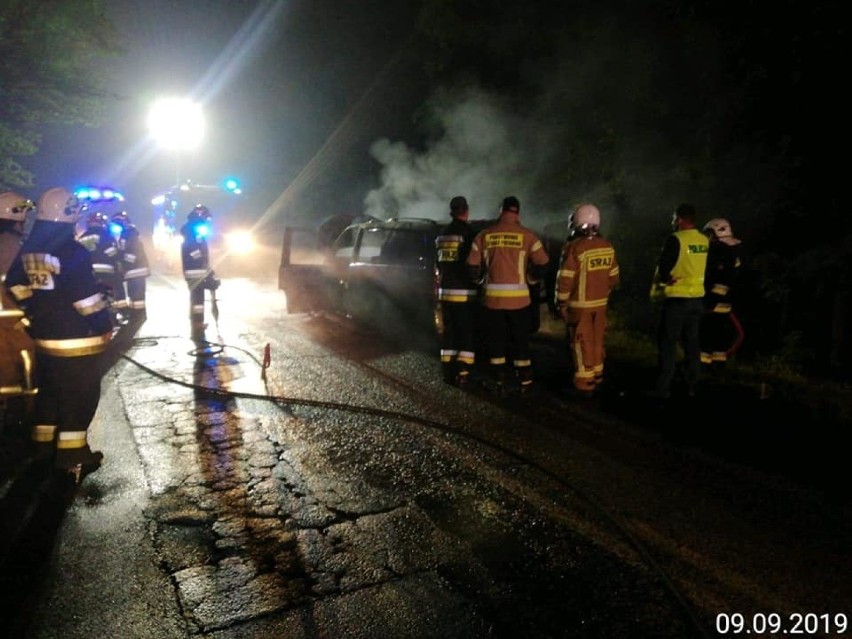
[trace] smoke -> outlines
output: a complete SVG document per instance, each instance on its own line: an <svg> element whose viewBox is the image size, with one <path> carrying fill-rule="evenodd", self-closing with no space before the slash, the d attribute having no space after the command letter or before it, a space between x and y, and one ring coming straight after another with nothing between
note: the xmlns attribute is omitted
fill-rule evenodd
<svg viewBox="0 0 852 639"><path fill-rule="evenodd" d="M512 100L469 84L463 90L446 88L435 93L425 108L434 133L421 149L384 138L373 143L369 152L380 165L380 185L365 195L365 213L381 218L408 216L447 220L449 199L464 194L471 207L471 218L493 218L503 197L515 194L521 201L521 222L538 231L552 224L564 224L574 206L584 201L594 202L602 210L604 233L645 244L638 231L667 233L672 208L682 201L694 201L700 208L709 207L717 186L710 179L692 132L701 129L699 116L679 115L685 106L702 113L712 101L696 87L694 98L686 102L697 82L693 66L685 78L671 79L671 60L666 43L649 40L628 25L607 19L559 44L547 64L524 66L520 75L527 79L527 88Z"/></svg>
<svg viewBox="0 0 852 639"><path fill-rule="evenodd" d="M438 134L419 151L403 142L381 139L371 144L370 153L381 166L379 187L368 192L365 198L365 213L381 218L397 216L428 218L438 220L448 220L449 200L456 195L464 195L469 202L472 219L496 218L500 202L506 195L515 195L521 200L522 221L529 225L543 224L548 215L539 207L544 199L536 196L537 173L544 150L530 134L523 115L513 112L509 104L479 88L469 88L464 91L439 90L429 102L426 108Z"/></svg>

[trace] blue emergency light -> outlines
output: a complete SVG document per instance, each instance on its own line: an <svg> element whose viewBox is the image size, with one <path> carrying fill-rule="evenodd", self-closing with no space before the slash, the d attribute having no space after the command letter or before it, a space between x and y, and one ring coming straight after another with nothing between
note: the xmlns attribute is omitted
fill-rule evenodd
<svg viewBox="0 0 852 639"><path fill-rule="evenodd" d="M210 234L211 230L209 225L205 223L199 223L194 226L194 231L196 236L202 238L207 238Z"/></svg>
<svg viewBox="0 0 852 639"><path fill-rule="evenodd" d="M235 178L229 178L224 181L224 185L226 190L231 192L237 194L241 193L241 189L239 183Z"/></svg>
<svg viewBox="0 0 852 639"><path fill-rule="evenodd" d="M74 194L80 201L91 202L123 202L125 199L122 193L109 187L82 187L75 190Z"/></svg>
<svg viewBox="0 0 852 639"><path fill-rule="evenodd" d="M122 225L114 222L109 223L109 230L112 235L116 236L120 235L123 231Z"/></svg>

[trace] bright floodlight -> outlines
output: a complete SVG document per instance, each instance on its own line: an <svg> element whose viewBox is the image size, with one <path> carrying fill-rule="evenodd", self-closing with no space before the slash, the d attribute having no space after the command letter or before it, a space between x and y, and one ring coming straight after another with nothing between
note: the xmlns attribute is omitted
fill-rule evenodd
<svg viewBox="0 0 852 639"><path fill-rule="evenodd" d="M154 104L149 114L148 123L149 130L159 144L165 148L173 150L190 150L198 146L204 136L204 117L200 106L187 99L175 98L166 98L158 101Z"/></svg>

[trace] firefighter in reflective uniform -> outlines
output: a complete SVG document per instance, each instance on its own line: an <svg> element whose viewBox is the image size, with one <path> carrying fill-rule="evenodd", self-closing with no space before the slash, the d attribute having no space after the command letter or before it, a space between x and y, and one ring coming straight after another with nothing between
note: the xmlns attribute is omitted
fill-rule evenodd
<svg viewBox="0 0 852 639"><path fill-rule="evenodd" d="M34 208L34 203L20 194L9 191L0 194L0 279L4 277L9 267L17 256L23 240L24 227L28 213Z"/></svg>
<svg viewBox="0 0 852 639"><path fill-rule="evenodd" d="M528 281L543 277L549 258L538 236L520 223L520 204L516 197L510 196L503 199L497 223L475 235L467 261L472 280L482 282L489 366L499 394L505 393L508 375L507 355L511 353L514 370L519 380L522 394L530 389L533 382L531 357L529 345L531 314L530 309L531 301Z"/></svg>
<svg viewBox="0 0 852 639"><path fill-rule="evenodd" d="M705 313L701 321L701 362L709 366L712 372L725 366L729 356L739 347L744 337L742 327L733 310L732 292L743 263L743 250L741 241L733 235L730 222L723 218L715 218L705 224L703 231L709 240L709 246L705 276Z"/></svg>
<svg viewBox="0 0 852 639"><path fill-rule="evenodd" d="M24 228L28 213L34 208L34 203L21 195L11 191L0 194L0 397L0 409L4 409L4 399L10 396L23 394L23 389L32 390L32 380L31 376L34 357L33 343L26 331L26 323L23 312L7 290L4 282L7 271L18 255L23 239Z"/></svg>
<svg viewBox="0 0 852 639"><path fill-rule="evenodd" d="M122 276L123 271L119 259L119 253L117 245L109 229L110 219L103 211L94 210L89 212L87 216L87 226L78 238L79 242L89 250L91 256L94 275L110 303L111 312L114 323L121 323L122 319L121 313L126 309L127 303L124 294L124 286ZM115 302L118 298L121 302L120 306Z"/></svg>
<svg viewBox="0 0 852 639"><path fill-rule="evenodd" d="M445 381L463 386L468 382L471 369L475 363L474 324L478 290L469 277L466 262L475 233L468 222L469 208L466 199L460 195L450 200L451 222L441 230L436 240L436 266L439 278L437 295L443 319L440 356Z"/></svg>
<svg viewBox="0 0 852 639"><path fill-rule="evenodd" d="M107 302L93 274L91 256L87 249L75 239L75 226L80 213L80 203L71 192L63 188L51 188L39 198L35 222L7 276L8 288L25 311L30 322L30 333L35 343L38 393L36 397L33 435L39 457L53 456L55 468L72 472L78 481L100 466L103 455L89 448L88 429L99 404L101 385L101 357L111 340L112 328Z"/></svg>
<svg viewBox="0 0 852 639"><path fill-rule="evenodd" d="M209 250L207 238L211 230L211 214L206 206L198 204L188 213L187 222L179 229L183 239L181 247L182 270L190 292L190 312L191 334L193 339L203 339L206 327L204 310L205 290L215 291L218 287L219 281L209 263Z"/></svg>
<svg viewBox="0 0 852 639"><path fill-rule="evenodd" d="M110 224L115 225L113 232L118 248L120 261L122 269L123 286L126 290L127 303L130 313L130 322L140 323L146 319L146 280L150 275L149 265L145 249L140 234L126 211L122 211L112 216Z"/></svg>
<svg viewBox="0 0 852 639"><path fill-rule="evenodd" d="M598 389L603 380L605 352L604 340L607 323L607 308L610 292L620 283L620 272L613 244L599 235L600 221L600 211L594 204L585 203L576 207L569 220L569 239L562 248L555 293L557 309L565 322L574 367L573 382L575 390L582 396L588 396Z"/></svg>

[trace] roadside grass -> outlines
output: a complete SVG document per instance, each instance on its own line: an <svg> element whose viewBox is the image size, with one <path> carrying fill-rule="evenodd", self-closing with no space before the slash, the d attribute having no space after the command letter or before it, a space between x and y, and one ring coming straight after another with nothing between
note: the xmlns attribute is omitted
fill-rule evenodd
<svg viewBox="0 0 852 639"><path fill-rule="evenodd" d="M762 400L773 397L800 404L808 408L812 421L847 423L852 423L852 384L812 375L805 372L808 362L808 354L798 347L798 342L793 335L786 348L772 355L753 355L738 353L727 362L723 384L748 389ZM616 313L610 316L606 342L607 360L652 373L656 367L657 348L653 335L629 329Z"/></svg>

